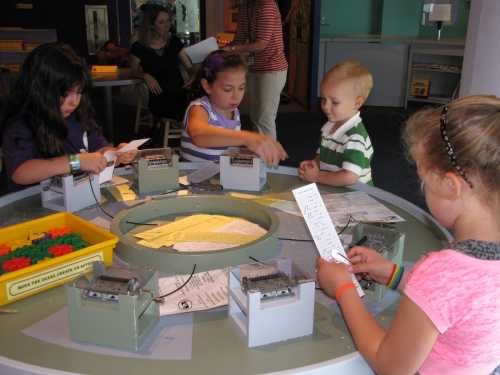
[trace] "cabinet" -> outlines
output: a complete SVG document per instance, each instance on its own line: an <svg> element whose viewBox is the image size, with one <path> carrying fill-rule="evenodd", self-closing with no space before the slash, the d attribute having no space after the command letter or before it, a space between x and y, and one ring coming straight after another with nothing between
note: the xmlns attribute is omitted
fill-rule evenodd
<svg viewBox="0 0 500 375"><path fill-rule="evenodd" d="M458 96L464 50L462 46L426 46L412 45L410 49L408 64L408 81L407 85L405 107L411 101L440 104L445 104Z"/></svg>
<svg viewBox="0 0 500 375"><path fill-rule="evenodd" d="M408 43L398 42L382 42L378 36L372 40L368 39L362 39L336 38L333 40L328 40L324 39L320 44L318 80L317 84L318 94L318 98L321 81L328 70L336 64L349 59L355 59L359 61L372 73L374 81L374 85L371 93L365 103L366 105L377 106L402 107L405 102L405 92L407 79L408 47Z"/></svg>
<svg viewBox="0 0 500 375"><path fill-rule="evenodd" d="M11 28L0 28L0 66L4 67L12 71L18 70L31 50L42 43L53 42L57 41L57 34L55 29L33 29Z"/></svg>

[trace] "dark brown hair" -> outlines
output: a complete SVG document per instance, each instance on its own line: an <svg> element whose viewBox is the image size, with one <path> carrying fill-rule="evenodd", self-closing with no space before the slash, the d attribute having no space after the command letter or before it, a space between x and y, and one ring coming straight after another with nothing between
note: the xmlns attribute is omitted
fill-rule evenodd
<svg viewBox="0 0 500 375"><path fill-rule="evenodd" d="M91 80L88 68L84 61L79 57L69 45L58 43L48 43L35 48L27 57L23 64L20 74L10 98L4 120L4 126L8 126L11 120L23 115L35 136L36 141L41 152L44 157L56 156L64 154L63 143L67 135L67 127L60 111L61 99L65 97L70 89L77 88L82 92L80 103L74 114L85 130L98 130L94 118L94 112L90 102L89 93L91 86Z"/></svg>
<svg viewBox="0 0 500 375"><path fill-rule="evenodd" d="M206 95L201 84L201 80L204 79L211 85L216 79L218 73L232 69L238 69L247 70L247 64L240 54L232 52L226 52L218 49L217 51L211 52L203 61L199 69L195 80L190 88L190 99L192 100Z"/></svg>
<svg viewBox="0 0 500 375"><path fill-rule="evenodd" d="M141 6L140 9L142 13L142 17L140 23L138 27L138 38L139 42L145 46L149 47L152 40L156 36L156 31L154 27L156 20L159 14L163 12L168 14L171 22L173 21L173 14L166 8L160 5L156 4L150 4L146 3Z"/></svg>

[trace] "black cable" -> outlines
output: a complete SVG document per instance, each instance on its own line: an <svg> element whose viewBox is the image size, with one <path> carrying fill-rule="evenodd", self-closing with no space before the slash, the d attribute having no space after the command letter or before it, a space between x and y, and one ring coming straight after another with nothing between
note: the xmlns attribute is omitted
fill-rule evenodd
<svg viewBox="0 0 500 375"><path fill-rule="evenodd" d="M278 237L279 240L289 241L300 242L313 242L313 240L311 239L296 239L292 238Z"/></svg>
<svg viewBox="0 0 500 375"><path fill-rule="evenodd" d="M155 297L155 300L159 300L171 295L182 289L185 285L187 285L192 278L195 272L197 264L194 264L192 271L190 275L186 281L179 287L172 291L160 296Z"/></svg>
<svg viewBox="0 0 500 375"><path fill-rule="evenodd" d="M136 222L132 221L126 220L128 221L124 221L128 224L137 225L141 225L156 226L160 224L155 223L138 222Z"/></svg>
<svg viewBox="0 0 500 375"><path fill-rule="evenodd" d="M344 227L337 233L339 236L346 230L351 222L354 218L353 219L352 215L349 215L348 220Z"/></svg>
<svg viewBox="0 0 500 375"><path fill-rule="evenodd" d="M112 219L114 219L114 216L110 214L105 210L104 209L97 198L93 188L91 177L92 176L88 175L91 191L98 207L99 207L102 212Z"/></svg>
<svg viewBox="0 0 500 375"><path fill-rule="evenodd" d="M92 193L97 205L102 212L112 219L114 219L114 216L110 214L105 210L104 209L98 200L93 188L92 183L90 176L88 174L90 186ZM137 222L127 220L126 223L134 225L144 225L155 226L160 225L155 223ZM167 194L181 190L183 189L181 188L176 188L161 194ZM185 185L180 185L183 186Z"/></svg>
<svg viewBox="0 0 500 375"><path fill-rule="evenodd" d="M258 263L264 264L263 262L255 258L256 257L249 256L249 260L250 259Z"/></svg>
<svg viewBox="0 0 500 375"><path fill-rule="evenodd" d="M311 239L298 239L282 237L278 237L279 240L289 241L300 242L312 242L315 240ZM347 229L353 218L352 215L349 215L347 223L345 225L337 234L340 235Z"/></svg>
<svg viewBox="0 0 500 375"><path fill-rule="evenodd" d="M179 183L179 187L174 189L169 190L165 192L160 193L156 195L154 195L154 197L158 196L165 195L182 190L186 189L186 185L180 184Z"/></svg>

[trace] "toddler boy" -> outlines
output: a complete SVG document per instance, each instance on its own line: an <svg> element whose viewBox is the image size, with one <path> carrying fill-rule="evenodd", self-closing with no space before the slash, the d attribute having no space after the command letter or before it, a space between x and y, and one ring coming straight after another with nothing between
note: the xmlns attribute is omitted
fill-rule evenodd
<svg viewBox="0 0 500 375"><path fill-rule="evenodd" d="M373 79L371 73L357 61L349 60L336 65L329 70L321 82L321 107L329 121L321 128L321 142L315 159L302 161L298 169L299 178L307 181L321 183L333 186L341 186L352 185L359 181L373 186L370 163L373 154L373 150L370 139L360 117L359 109L367 98L373 86Z"/></svg>

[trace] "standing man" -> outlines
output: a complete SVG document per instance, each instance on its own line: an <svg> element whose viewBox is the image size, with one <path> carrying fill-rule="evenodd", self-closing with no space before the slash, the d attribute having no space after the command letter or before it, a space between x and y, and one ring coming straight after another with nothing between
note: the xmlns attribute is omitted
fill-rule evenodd
<svg viewBox="0 0 500 375"><path fill-rule="evenodd" d="M284 52L282 25L280 12L275 0L239 0L239 8L237 32L233 43L224 49L231 51L249 54L249 72L247 82L247 90L250 120L255 128L260 132L268 135L276 139L276 118L281 94L286 82L288 64Z"/></svg>

